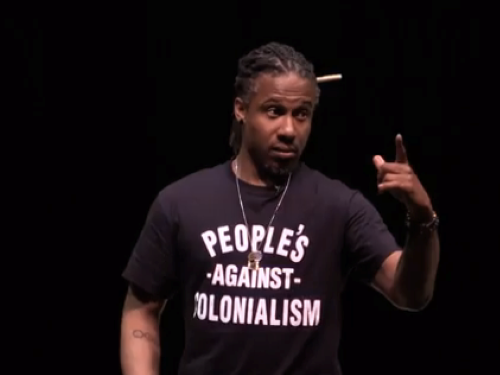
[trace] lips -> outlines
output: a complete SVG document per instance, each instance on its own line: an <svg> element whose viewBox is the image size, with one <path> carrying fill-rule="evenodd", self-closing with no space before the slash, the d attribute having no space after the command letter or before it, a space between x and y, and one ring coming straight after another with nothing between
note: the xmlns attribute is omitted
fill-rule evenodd
<svg viewBox="0 0 500 375"><path fill-rule="evenodd" d="M271 151L272 154L278 157L283 158L290 158L295 157L297 153L295 149L287 148L273 148Z"/></svg>

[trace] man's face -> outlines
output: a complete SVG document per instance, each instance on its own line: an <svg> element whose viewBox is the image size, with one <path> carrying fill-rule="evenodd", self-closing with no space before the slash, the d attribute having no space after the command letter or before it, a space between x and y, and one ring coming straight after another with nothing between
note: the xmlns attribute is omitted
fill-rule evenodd
<svg viewBox="0 0 500 375"><path fill-rule="evenodd" d="M294 73L278 75L262 74L255 81L255 91L246 106L238 97L235 101L235 113L238 120L243 120L243 135L242 146L247 149L258 168L277 177L288 174L298 163L300 157L306 145L311 129L311 125L316 96L316 87L313 82Z"/></svg>

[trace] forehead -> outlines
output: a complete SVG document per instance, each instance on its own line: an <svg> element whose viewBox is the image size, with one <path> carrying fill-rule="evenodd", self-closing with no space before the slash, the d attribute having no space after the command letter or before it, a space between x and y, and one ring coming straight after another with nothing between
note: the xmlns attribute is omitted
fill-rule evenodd
<svg viewBox="0 0 500 375"><path fill-rule="evenodd" d="M255 81L255 88L254 100L259 103L271 100L283 102L297 103L309 102L314 103L316 95L316 86L309 79L301 77L295 73L287 73L278 75L264 74L260 75Z"/></svg>

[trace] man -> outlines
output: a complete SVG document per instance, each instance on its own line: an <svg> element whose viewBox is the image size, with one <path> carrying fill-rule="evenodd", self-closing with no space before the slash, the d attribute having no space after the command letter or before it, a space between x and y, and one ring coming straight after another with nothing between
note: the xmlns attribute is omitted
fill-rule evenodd
<svg viewBox="0 0 500 375"><path fill-rule="evenodd" d="M340 328L340 295L347 276L369 283L397 306L404 309L419 310L425 307L432 297L439 256L439 243L436 229L438 221L427 194L409 165L401 137L396 137L396 162L387 162L379 155L372 160L378 172L378 187L381 192L390 192L405 205L408 211L408 236L405 248L401 251L375 209L360 193L309 168L299 161L311 130L311 122L319 94L313 67L302 55L289 46L271 43L253 51L239 61L234 108L235 121L231 141L236 153L233 160L188 176L163 189L152 205L143 230L124 273L130 285L123 312L121 347L122 368L125 375L158 374L160 351L158 325L160 312L166 300L178 294L183 302L186 342L179 372L183 375L303 375L340 374L337 357Z"/></svg>

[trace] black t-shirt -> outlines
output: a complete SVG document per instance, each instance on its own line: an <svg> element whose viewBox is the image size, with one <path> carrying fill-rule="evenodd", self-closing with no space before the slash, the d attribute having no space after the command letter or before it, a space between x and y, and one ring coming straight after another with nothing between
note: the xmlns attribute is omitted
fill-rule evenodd
<svg viewBox="0 0 500 375"><path fill-rule="evenodd" d="M266 229L281 195L275 189L253 186L240 181L241 191L252 240L259 244L263 255L259 271L247 269L249 242L237 193L235 178L228 161L220 165L194 173L164 188L152 205L144 227L124 273L124 278L154 295L169 299L177 292L183 299L186 343L179 370L179 375L340 375L337 354L340 332L340 295L348 274L367 282L371 280L387 256L399 248L374 207L358 192L302 164L292 177L290 185L272 225L266 235Z"/></svg>

